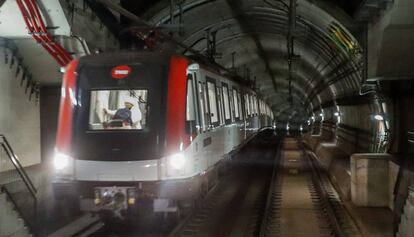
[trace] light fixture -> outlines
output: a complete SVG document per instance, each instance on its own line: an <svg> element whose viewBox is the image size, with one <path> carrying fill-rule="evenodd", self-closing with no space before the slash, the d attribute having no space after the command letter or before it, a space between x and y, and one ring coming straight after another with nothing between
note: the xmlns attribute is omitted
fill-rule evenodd
<svg viewBox="0 0 414 237"><path fill-rule="evenodd" d="M334 116L339 117L340 115L340 113L339 112L335 112L334 115Z"/></svg>
<svg viewBox="0 0 414 237"><path fill-rule="evenodd" d="M383 121L384 119L382 115L376 114L378 115L374 115L374 119L379 121Z"/></svg>
<svg viewBox="0 0 414 237"><path fill-rule="evenodd" d="M323 117L323 113L318 114L321 116L319 117Z"/></svg>

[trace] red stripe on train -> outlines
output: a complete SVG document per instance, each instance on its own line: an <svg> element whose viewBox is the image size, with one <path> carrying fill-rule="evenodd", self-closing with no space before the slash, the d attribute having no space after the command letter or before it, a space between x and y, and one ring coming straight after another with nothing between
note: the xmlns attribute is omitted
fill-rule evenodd
<svg viewBox="0 0 414 237"><path fill-rule="evenodd" d="M186 111L187 78L186 77L188 63L189 63L187 59L179 56L173 55L170 62L170 67L168 83L167 104L167 124L166 128L167 154L170 154L179 151L181 144L183 149L189 145L189 137L187 138L185 129Z"/></svg>
<svg viewBox="0 0 414 237"><path fill-rule="evenodd" d="M58 150L67 154L70 154L71 141L72 135L73 113L75 107L77 102L75 97L76 89L76 69L78 64L78 60L73 60L66 68L66 72L63 78L62 86L61 91L61 95L57 134L56 147Z"/></svg>

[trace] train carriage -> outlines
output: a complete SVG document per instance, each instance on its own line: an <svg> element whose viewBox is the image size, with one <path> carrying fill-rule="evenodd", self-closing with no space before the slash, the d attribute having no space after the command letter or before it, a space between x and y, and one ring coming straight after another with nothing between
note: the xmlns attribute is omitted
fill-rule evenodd
<svg viewBox="0 0 414 237"><path fill-rule="evenodd" d="M268 106L258 98L254 91L227 78L214 70L186 57L174 54L154 52L144 52L140 53L126 52L87 56L74 61L67 66L62 85L62 93L54 164L56 172L54 183L55 194L59 199L71 197L80 200L81 209L87 211L107 210L122 216L135 208L141 199L151 200L153 212L173 212L178 210L180 201L195 200L215 182L219 168L227 157L256 133L261 127L270 126L273 116Z"/></svg>

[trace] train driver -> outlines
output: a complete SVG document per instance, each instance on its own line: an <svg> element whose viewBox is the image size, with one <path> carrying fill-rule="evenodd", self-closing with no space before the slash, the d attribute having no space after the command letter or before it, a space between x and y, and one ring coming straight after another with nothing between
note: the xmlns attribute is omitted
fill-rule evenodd
<svg viewBox="0 0 414 237"><path fill-rule="evenodd" d="M141 123L142 115L140 109L136 106L134 106L134 104L132 100L125 100L124 103L125 107L117 110L107 110L105 107L103 110L105 114L111 116L113 120L122 120L122 128L125 129L141 129Z"/></svg>

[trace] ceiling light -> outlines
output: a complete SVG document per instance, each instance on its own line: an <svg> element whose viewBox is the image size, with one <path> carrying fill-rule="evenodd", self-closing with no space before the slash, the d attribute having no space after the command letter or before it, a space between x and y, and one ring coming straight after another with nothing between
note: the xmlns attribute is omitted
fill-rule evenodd
<svg viewBox="0 0 414 237"><path fill-rule="evenodd" d="M382 121L384 120L383 116L378 114L374 116L375 120Z"/></svg>

